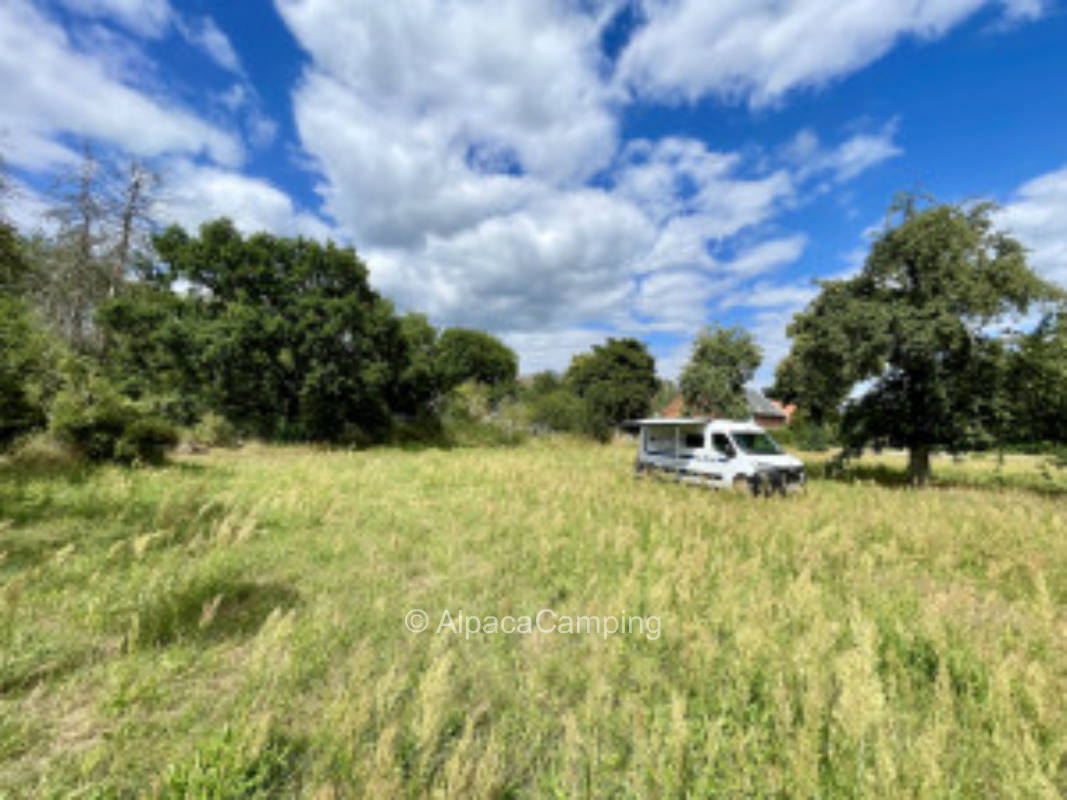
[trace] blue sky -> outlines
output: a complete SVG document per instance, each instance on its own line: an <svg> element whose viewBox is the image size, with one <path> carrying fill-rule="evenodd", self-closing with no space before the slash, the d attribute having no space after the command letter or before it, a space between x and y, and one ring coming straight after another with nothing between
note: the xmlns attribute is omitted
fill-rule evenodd
<svg viewBox="0 0 1067 800"><path fill-rule="evenodd" d="M1052 0L581 0L283 0L256 2L189 0L0 0L0 147L17 191L6 200L6 214L27 230L41 217L47 176L77 160L78 143L88 140L104 155L148 159L166 178L155 212L160 219L194 227L206 218L228 215L244 229L333 239L354 245L369 267L374 285L404 310L424 310L436 324L491 329L517 349L523 372L565 368L571 356L610 335L633 335L650 343L663 375L676 376L701 325L713 322L748 326L766 351L757 384L767 383L788 347L784 326L813 295L812 280L855 270L895 191L916 188L952 202L981 196L1001 203L998 221L1031 248L1031 263L1049 278L1067 286L1067 193L1067 9Z"/></svg>

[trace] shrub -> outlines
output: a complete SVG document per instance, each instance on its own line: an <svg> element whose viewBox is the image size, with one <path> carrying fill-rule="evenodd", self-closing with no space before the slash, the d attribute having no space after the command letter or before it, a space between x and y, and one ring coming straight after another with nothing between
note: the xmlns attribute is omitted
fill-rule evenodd
<svg viewBox="0 0 1067 800"><path fill-rule="evenodd" d="M178 444L177 430L164 420L145 414L133 403L120 395L107 382L91 376L79 386L69 386L57 395L50 411L50 430L56 438L75 452L91 461L115 461L125 463L161 463L167 450Z"/></svg>
<svg viewBox="0 0 1067 800"><path fill-rule="evenodd" d="M566 388L559 388L533 399L529 403L531 420L534 424L555 431L573 431L579 428L583 418L583 407L581 399Z"/></svg>
<svg viewBox="0 0 1067 800"><path fill-rule="evenodd" d="M53 365L59 358L57 345L43 329L27 305L19 299L0 293L0 446L6 445L25 433L43 428L47 421L45 408L57 388L57 375Z"/></svg>
<svg viewBox="0 0 1067 800"><path fill-rule="evenodd" d="M208 412L201 419L194 430L194 437L198 442L211 447L236 447L239 443L239 436L236 427L227 419L223 416L214 412Z"/></svg>
<svg viewBox="0 0 1067 800"><path fill-rule="evenodd" d="M115 446L114 456L115 460L126 463L161 464L165 459L166 453L177 445L179 437L175 427L160 417L146 416L135 420L129 424Z"/></svg>

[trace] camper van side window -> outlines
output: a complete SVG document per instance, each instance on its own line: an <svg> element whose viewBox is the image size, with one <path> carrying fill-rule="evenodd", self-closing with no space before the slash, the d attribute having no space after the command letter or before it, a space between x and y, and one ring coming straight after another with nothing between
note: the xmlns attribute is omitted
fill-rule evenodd
<svg viewBox="0 0 1067 800"><path fill-rule="evenodd" d="M685 436L684 444L685 448L694 449L704 448L704 437L702 433L687 433Z"/></svg>
<svg viewBox="0 0 1067 800"><path fill-rule="evenodd" d="M726 456L728 458L732 458L736 455L736 451L732 443L726 435L717 433L712 436L712 443L715 449Z"/></svg>

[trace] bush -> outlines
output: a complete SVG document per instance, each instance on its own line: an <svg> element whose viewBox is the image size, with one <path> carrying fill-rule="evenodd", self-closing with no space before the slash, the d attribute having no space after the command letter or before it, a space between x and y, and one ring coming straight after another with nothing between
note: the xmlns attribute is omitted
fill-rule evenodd
<svg viewBox="0 0 1067 800"><path fill-rule="evenodd" d="M56 397L50 412L50 430L59 441L90 461L115 461L123 463L159 463L164 459L166 451L176 445L178 440L177 430L165 420L145 414L133 403L119 395L107 382L91 376L80 386L71 386L61 391Z"/></svg>
<svg viewBox="0 0 1067 800"><path fill-rule="evenodd" d="M73 451L50 434L41 432L26 435L17 440L12 447L9 462L23 472L32 470L55 471L79 466L83 461Z"/></svg>
<svg viewBox="0 0 1067 800"><path fill-rule="evenodd" d="M115 445L114 458L119 462L130 463L161 464L165 459L166 453L177 445L179 439L177 429L167 421L158 417L146 416L135 420L127 426L122 436Z"/></svg>
<svg viewBox="0 0 1067 800"><path fill-rule="evenodd" d="M54 365L59 358L59 347L43 329L27 305L19 299L0 293L0 446L6 445L25 433L42 428L47 424L46 405L59 386Z"/></svg>
<svg viewBox="0 0 1067 800"><path fill-rule="evenodd" d="M784 447L812 452L824 452L839 444L836 428L828 423L818 424L797 413L787 426L770 429L771 436Z"/></svg>
<svg viewBox="0 0 1067 800"><path fill-rule="evenodd" d="M536 425L555 431L575 431L580 427L583 417L583 405L581 399L566 388L559 388L551 391L529 401L531 421Z"/></svg>
<svg viewBox="0 0 1067 800"><path fill-rule="evenodd" d="M200 443L212 447L235 447L239 445L240 441L237 429L230 421L223 416L214 412L208 412L201 419L193 431L194 438Z"/></svg>

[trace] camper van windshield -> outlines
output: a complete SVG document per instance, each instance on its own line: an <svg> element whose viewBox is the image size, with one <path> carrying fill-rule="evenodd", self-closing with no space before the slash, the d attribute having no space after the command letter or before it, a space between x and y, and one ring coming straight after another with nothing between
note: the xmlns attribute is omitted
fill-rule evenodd
<svg viewBox="0 0 1067 800"><path fill-rule="evenodd" d="M732 432L732 437L740 449L749 455L774 455L781 454L782 450L772 438L765 433L744 433Z"/></svg>

